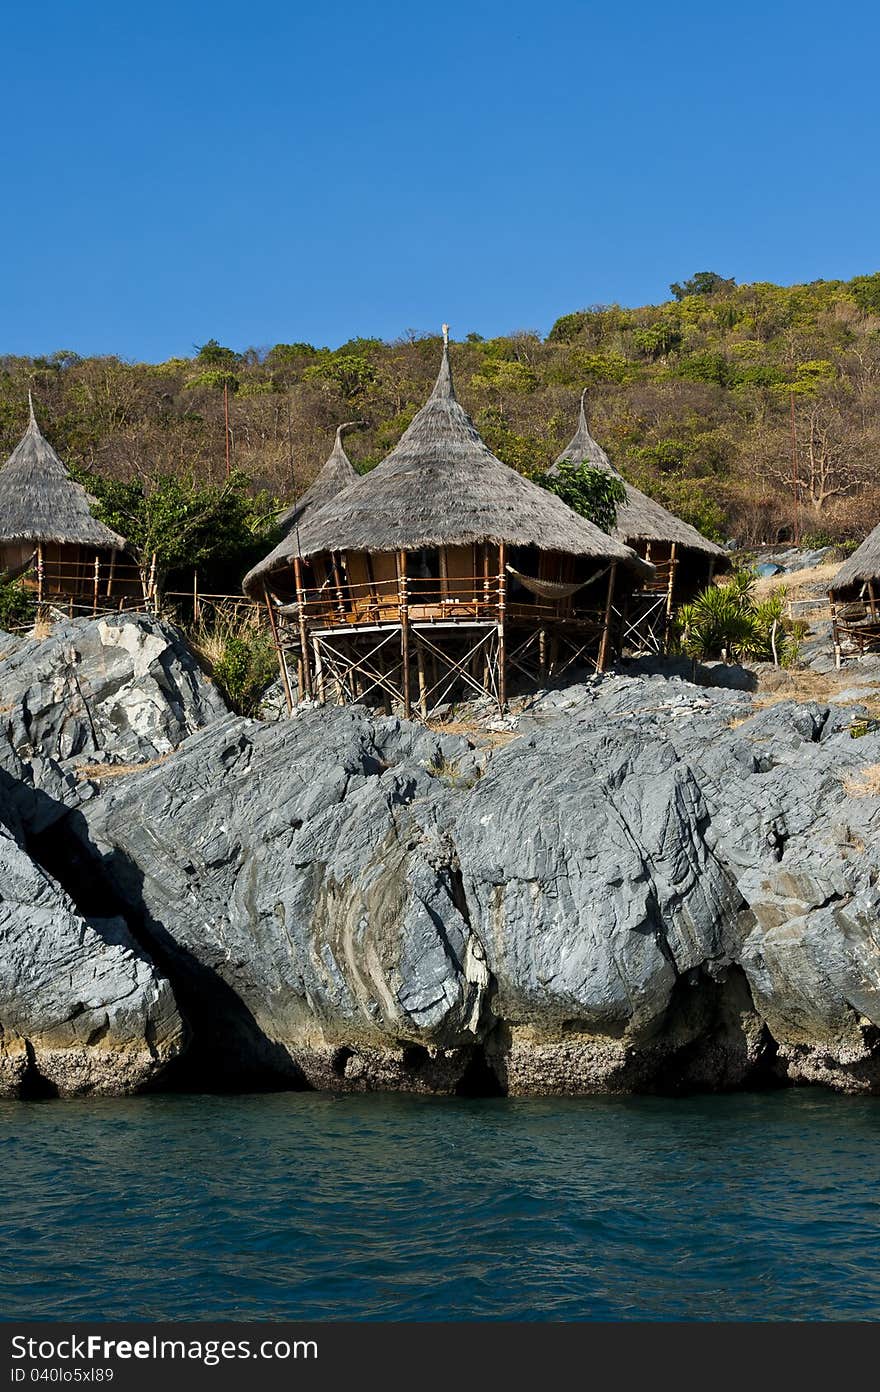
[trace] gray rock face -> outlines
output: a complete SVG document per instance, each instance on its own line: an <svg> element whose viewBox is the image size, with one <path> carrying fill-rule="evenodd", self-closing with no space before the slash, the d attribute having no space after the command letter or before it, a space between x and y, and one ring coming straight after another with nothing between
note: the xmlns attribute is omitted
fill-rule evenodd
<svg viewBox="0 0 880 1392"><path fill-rule="evenodd" d="M267 724L230 717L172 628L144 618L66 623L41 643L0 645L0 816L0 1020L3 1028L2 1087L13 1092L39 1079L62 1092L150 1085L180 1050L187 1020L190 1076L209 1085L280 1079L294 1085L446 1091L493 1087L515 1093L738 1086L768 1080L880 1091L880 734L850 735L855 708L783 701L761 710L726 670L696 687L674 663L660 676L635 663L628 672L538 695L470 741L356 709L300 707L293 717ZM79 776L83 762L144 762L143 770L95 783Z"/></svg>
<svg viewBox="0 0 880 1392"><path fill-rule="evenodd" d="M219 693L204 675L176 629L149 615L120 615L93 619L82 618L57 623L46 638L18 638L0 644L0 737L23 761L50 760L63 765L78 760L124 763L151 759L174 750L187 735L227 713Z"/></svg>
<svg viewBox="0 0 880 1392"><path fill-rule="evenodd" d="M760 1078L828 1082L841 1089L880 1088L880 945L875 884L880 798L853 793L862 770L880 762L880 736L850 737L848 711L784 703L758 713L744 692L637 674L553 692L529 703L507 745L491 750L358 710L310 709L272 726L230 718L192 737L171 760L117 783L67 819L87 865L102 858L102 872L135 913L141 939L158 945L208 1066L232 1075L268 1069L314 1086L443 1090L489 1083L512 1092L734 1086Z"/></svg>
<svg viewBox="0 0 880 1392"><path fill-rule="evenodd" d="M135 946L122 919L85 921L59 886L33 862L7 827L0 822L0 1097L49 1092L64 1095L91 1093L116 1094L136 1091L156 1081L183 1047L183 1027L169 984Z"/></svg>

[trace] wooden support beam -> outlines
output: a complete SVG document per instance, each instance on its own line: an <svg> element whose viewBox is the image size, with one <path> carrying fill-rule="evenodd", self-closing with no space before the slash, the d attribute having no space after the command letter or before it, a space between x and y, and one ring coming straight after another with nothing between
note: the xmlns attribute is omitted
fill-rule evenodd
<svg viewBox="0 0 880 1392"><path fill-rule="evenodd" d="M308 646L308 636L304 603L304 592L302 580L302 563L299 556L294 556L293 560L301 649L302 675L302 688L301 695L311 698L312 690Z"/></svg>
<svg viewBox="0 0 880 1392"><path fill-rule="evenodd" d="M419 635L415 634L415 641L419 696L419 707L423 719L427 720L427 689L424 654L423 647Z"/></svg>
<svg viewBox="0 0 880 1392"><path fill-rule="evenodd" d="M38 604L42 603L44 587L44 559L42 543L38 542L36 547L37 563L37 598Z"/></svg>
<svg viewBox="0 0 880 1392"><path fill-rule="evenodd" d="M873 620L876 620L877 616L877 609L875 593L873 581L868 581L868 592L871 615Z"/></svg>
<svg viewBox="0 0 880 1392"><path fill-rule="evenodd" d="M501 708L505 707L507 698L506 667L506 646L505 623L507 587L506 578L506 543L499 543L498 558L499 569L498 576L498 701Z"/></svg>
<svg viewBox="0 0 880 1392"><path fill-rule="evenodd" d="M597 672L602 673L606 668L610 643L610 629L613 599L617 567L617 563L613 562L610 568L602 634L597 664Z"/></svg>
<svg viewBox="0 0 880 1392"><path fill-rule="evenodd" d="M673 606L674 590L677 565L677 545L674 541L671 546L670 561L670 571L667 591L666 608L667 619L671 615Z"/></svg>
<svg viewBox="0 0 880 1392"><path fill-rule="evenodd" d="M331 552L330 555L334 584L336 595L337 610L341 622L345 621L345 608L339 560L336 552Z"/></svg>
<svg viewBox="0 0 880 1392"><path fill-rule="evenodd" d="M289 715L293 709L293 703L286 663L280 643L275 615L269 598L268 587L264 584L263 589L264 598L267 610L274 643L278 659L281 679Z"/></svg>
<svg viewBox="0 0 880 1392"><path fill-rule="evenodd" d="M111 594L115 571L118 553L115 548L111 554L106 592L108 599Z"/></svg>
<svg viewBox="0 0 880 1392"><path fill-rule="evenodd" d="M96 551L94 562L93 587L93 617L97 614L99 597L100 569L100 555Z"/></svg>
<svg viewBox="0 0 880 1392"><path fill-rule="evenodd" d="M407 553L401 550L398 554L398 580L401 635L402 685L404 719L411 719L410 665L409 642L410 637L407 574Z"/></svg>
<svg viewBox="0 0 880 1392"><path fill-rule="evenodd" d="M318 638L314 636L313 645L315 664L315 675L318 699L321 704L325 704L325 689L323 665L320 642Z"/></svg>

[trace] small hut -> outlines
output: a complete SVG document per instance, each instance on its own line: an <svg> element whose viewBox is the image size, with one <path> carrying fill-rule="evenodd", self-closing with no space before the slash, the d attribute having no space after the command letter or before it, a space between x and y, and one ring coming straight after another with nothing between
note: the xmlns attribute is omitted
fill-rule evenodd
<svg viewBox="0 0 880 1392"><path fill-rule="evenodd" d="M710 582L713 572L729 568L729 557L725 550L625 480L589 431L584 391L581 396L578 428L573 438L548 471L551 475L558 474L560 464L564 461L601 469L623 484L627 497L618 507L614 537L629 546L655 567L652 578L630 596L624 623L625 645L637 651L662 651L667 639L671 614L676 606L689 600Z"/></svg>
<svg viewBox="0 0 880 1392"><path fill-rule="evenodd" d="M832 629L836 662L839 667L842 656L851 653L864 653L867 649L880 647L880 524L878 524L835 574L828 590L831 603Z"/></svg>
<svg viewBox="0 0 880 1392"><path fill-rule="evenodd" d="M37 600L65 604L70 612L122 607L128 597L144 600L140 574L126 550L126 540L92 516L93 498L69 476L68 470L39 430L29 393L29 421L25 433L0 471L0 577L19 578L37 593Z"/></svg>
<svg viewBox="0 0 880 1392"><path fill-rule="evenodd" d="M282 676L289 683L286 659L295 655L301 693L342 701L381 696L389 709L397 702L407 716L417 704L423 716L461 694L491 695L502 707L514 673L532 682L560 672L576 660L589 660L601 671L615 646L612 599L651 578L653 569L628 548L573 512L559 498L505 465L491 453L455 396L445 326L442 362L434 390L391 453L374 470L356 480L290 530L280 545L244 579L246 593L265 596L281 659Z"/></svg>
<svg viewBox="0 0 880 1392"><path fill-rule="evenodd" d="M301 525L308 513L319 508L356 480L358 476L346 453L342 443L344 433L358 426L361 422L347 422L337 427L333 449L316 477L308 488L278 519L278 525L286 535L294 526Z"/></svg>

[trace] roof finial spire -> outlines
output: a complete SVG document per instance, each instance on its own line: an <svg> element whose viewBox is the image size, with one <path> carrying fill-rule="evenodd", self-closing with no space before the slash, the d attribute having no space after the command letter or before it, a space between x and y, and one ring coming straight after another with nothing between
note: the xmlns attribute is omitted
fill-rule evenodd
<svg viewBox="0 0 880 1392"><path fill-rule="evenodd" d="M449 326L445 322L442 326L443 346L440 370L432 395L432 399L455 399L455 395L449 358Z"/></svg>
<svg viewBox="0 0 880 1392"><path fill-rule="evenodd" d="M581 428L586 431L588 427L586 408L587 388L585 387L582 391L580 399L580 403L579 424Z"/></svg>
<svg viewBox="0 0 880 1392"><path fill-rule="evenodd" d="M29 422L29 425L37 429L37 425L34 408L31 390L28 389Z"/></svg>

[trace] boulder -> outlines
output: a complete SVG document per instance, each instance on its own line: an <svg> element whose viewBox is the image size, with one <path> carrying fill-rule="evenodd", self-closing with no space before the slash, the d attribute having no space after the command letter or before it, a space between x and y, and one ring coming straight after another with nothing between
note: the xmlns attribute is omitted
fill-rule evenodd
<svg viewBox="0 0 880 1392"><path fill-rule="evenodd" d="M0 1096L119 1094L135 1092L156 1084L183 1046L184 1030L169 982L157 972L138 947L121 917L85 920L57 883L31 858L7 826L0 822Z"/></svg>
<svg viewBox="0 0 880 1392"><path fill-rule="evenodd" d="M59 621L45 637L16 638L11 645L0 644L0 736L23 760L50 759L66 766L76 761L123 763L149 760L171 752L186 736L228 712L218 689L204 675L181 634L173 626L147 614L122 615Z"/></svg>

